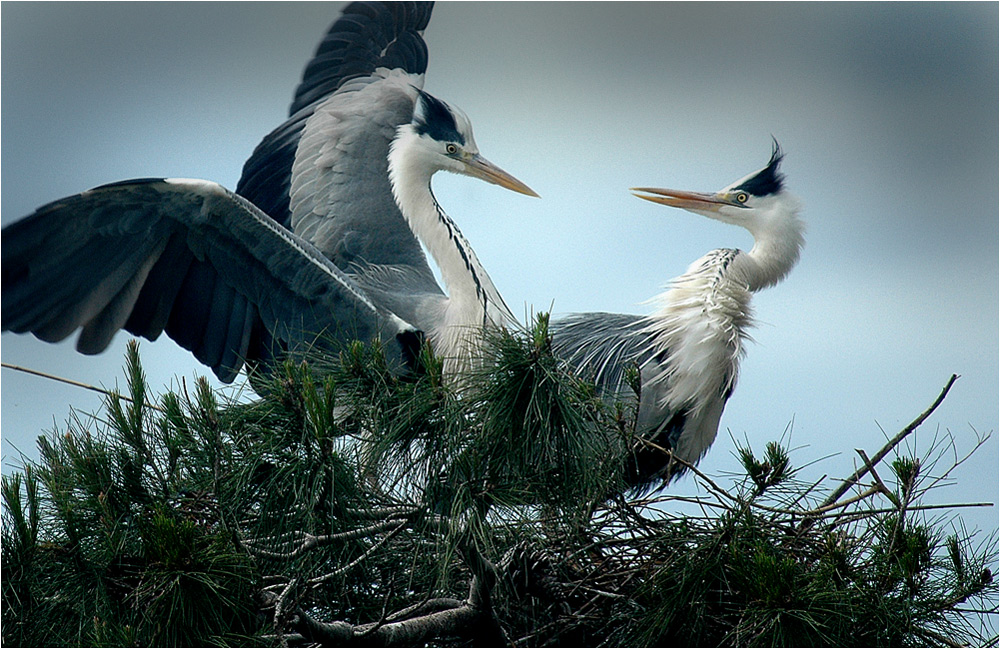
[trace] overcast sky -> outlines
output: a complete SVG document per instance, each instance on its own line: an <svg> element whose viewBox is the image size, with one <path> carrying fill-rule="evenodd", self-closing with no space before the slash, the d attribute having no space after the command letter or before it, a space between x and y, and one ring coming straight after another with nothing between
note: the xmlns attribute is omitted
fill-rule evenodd
<svg viewBox="0 0 1000 649"><path fill-rule="evenodd" d="M644 302L710 248L751 246L745 231L630 197L630 185L715 191L767 162L772 134L785 149L788 186L804 201L808 232L801 263L784 283L755 297L757 328L718 439L701 467L715 473L736 469L730 433L760 448L792 425L793 461L802 464L828 456L806 475L844 476L854 468L857 447L871 452L928 406L953 372L963 376L913 444L925 450L935 435L951 431L961 454L998 426L998 4L450 3L438 4L425 35L431 54L425 89L468 112L482 153L530 185L543 197L535 200L465 177L435 178L435 196L460 226L516 314L540 310L649 313ZM2 221L7 224L49 201L110 181L147 176L201 177L235 188L243 162L261 138L283 120L300 72L342 4L162 4L2 3ZM21 451L35 458L34 436L65 422L72 405L86 413L98 409L98 395L4 370L0 375L4 472ZM4 333L2 360L102 386L120 383L125 334L100 357L82 357L68 340L58 346ZM995 436L938 496L941 501L998 501L998 446ZM207 371L166 338L140 346L151 385L159 388ZM997 528L997 508L965 514L979 528ZM694 490L689 478L671 489Z"/></svg>

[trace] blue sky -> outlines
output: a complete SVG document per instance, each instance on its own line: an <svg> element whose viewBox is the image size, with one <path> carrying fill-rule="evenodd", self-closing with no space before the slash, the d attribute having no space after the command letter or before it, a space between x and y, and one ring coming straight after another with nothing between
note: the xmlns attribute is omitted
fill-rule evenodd
<svg viewBox="0 0 1000 649"><path fill-rule="evenodd" d="M715 191L767 162L772 134L787 152L784 168L790 189L803 201L808 229L802 260L786 282L755 297L758 326L716 443L701 467L712 474L736 469L730 433L760 448L792 425L793 461L803 464L824 457L806 475L842 476L854 469L857 447L873 452L929 404L953 372L963 376L913 443L925 449L936 435L952 432L959 455L998 426L998 10L996 4L460 3L438 4L425 36L431 53L425 89L468 112L482 153L542 194L534 200L464 177L435 178L435 195L464 232L515 313L595 311L649 313L648 300L710 248L751 246L746 232L630 197L631 185ZM282 121L303 67L341 4L112 4L2 4L2 221L7 224L49 201L108 181L147 176L201 177L235 187L244 160L263 136ZM98 410L99 396L5 370L0 375L4 471L17 459L15 448L35 457L34 436L66 421L71 405L84 412ZM2 360L98 385L120 384L125 334L103 356L82 357L72 347L4 333ZM998 444L995 436L937 495L942 502L998 500ZM165 339L141 347L151 386L166 386L205 372L190 355ZM998 516L996 507L963 515L974 527L996 529ZM696 491L690 478L671 489Z"/></svg>

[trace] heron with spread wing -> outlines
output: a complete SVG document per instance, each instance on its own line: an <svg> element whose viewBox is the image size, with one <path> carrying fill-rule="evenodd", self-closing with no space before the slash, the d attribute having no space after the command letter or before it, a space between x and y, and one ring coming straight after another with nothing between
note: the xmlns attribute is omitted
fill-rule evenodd
<svg viewBox="0 0 1000 649"><path fill-rule="evenodd" d="M474 252L431 193L431 176L441 170L467 174L528 195L534 192L480 156L466 115L422 90L427 54L421 33L431 15L428 3L353 3L331 29L305 72L286 122L263 140L247 163L235 194L207 181L155 180L119 182L50 204L3 230L3 328L58 341L82 326L77 348L86 353L100 352L119 328L153 339L164 331L227 381L233 379L244 361L268 363L274 354L323 340L382 339L401 362L407 362L422 331L453 373L473 356L476 328L515 320ZM781 156L777 144L766 167L713 194L638 189L640 197L747 228L756 240L751 251L715 250L696 262L657 299L661 307L651 316L595 313L573 315L552 324L555 353L583 375L593 377L609 400L626 393L628 367L637 368L639 380L638 429L651 444L638 448L628 481L637 487L661 484L678 473L661 449L689 463L697 462L715 439L724 406L734 387L750 317L750 294L780 281L796 263L803 240L798 202L786 192L779 168ZM437 284L421 247L422 242L439 266L446 291Z"/></svg>
<svg viewBox="0 0 1000 649"><path fill-rule="evenodd" d="M430 191L430 177L440 169L469 175L533 196L532 190L479 155L467 116L421 90L428 57L422 33L430 17L432 3L356 3L349 5L324 38L298 86L288 120L264 139L246 164L235 194L208 180L147 179L109 184L47 205L2 231L2 328L56 342L82 328L76 347L83 353L100 353L119 329L154 340L164 331L225 381L232 381L245 361L270 363L275 355L332 341L382 339L397 362L408 363L422 332L440 356L460 360L468 357L469 328L513 318L456 225L443 213ZM417 238L423 241L440 267L447 293L436 283Z"/></svg>
<svg viewBox="0 0 1000 649"><path fill-rule="evenodd" d="M736 384L738 367L752 320L750 304L752 293L780 282L797 263L804 240L799 201L787 191L779 168L783 156L776 142L767 166L712 194L648 188L632 190L638 197L745 228L754 238L754 246L747 252L735 249L715 249L694 262L684 274L672 281L668 289L652 301L659 307L651 316L602 313L578 313L553 322L551 329L555 353L582 375L592 378L610 400L631 393L626 371L631 367L638 371L639 396L636 431L651 444L640 443L628 472L628 483L639 488L661 486L682 471L663 451L694 465L702 458L715 439L723 410Z"/></svg>

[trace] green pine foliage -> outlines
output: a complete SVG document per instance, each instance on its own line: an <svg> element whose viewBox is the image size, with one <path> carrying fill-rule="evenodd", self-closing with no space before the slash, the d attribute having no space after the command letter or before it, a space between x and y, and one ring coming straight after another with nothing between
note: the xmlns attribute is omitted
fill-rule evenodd
<svg viewBox="0 0 1000 649"><path fill-rule="evenodd" d="M66 434L39 438L40 463L26 465L23 473L3 478L3 642L13 646L101 646L234 644L254 637L258 617L253 600L259 585L250 557L234 546L209 493L197 489L185 473L202 473L206 447L203 439L185 438L170 425L171 411L157 421L143 402L146 390L134 347L127 360L133 403L125 407L118 398L109 400L107 428L98 433L78 421ZM218 435L211 452L218 456Z"/></svg>
<svg viewBox="0 0 1000 649"><path fill-rule="evenodd" d="M661 645L712 646L934 646L995 644L997 532L984 537L921 503L960 461L945 463L935 447L923 455L882 453L839 494L805 480L781 443L767 444L759 458L748 446L737 449L746 471L725 488L689 467L707 494L694 503L670 496L623 493L623 475L634 440L634 404L603 404L593 386L572 376L552 354L545 315L527 332L493 331L486 342L483 362L458 381L443 378L441 361L424 348L417 371L399 376L388 367L379 345L349 344L338 357L286 363L253 383L263 397L249 402L213 393L204 382L154 399L144 381L135 344L127 353L128 398L111 395L101 418L71 421L66 431L39 438L40 459L3 478L3 643L12 646L391 645L640 646Z"/></svg>

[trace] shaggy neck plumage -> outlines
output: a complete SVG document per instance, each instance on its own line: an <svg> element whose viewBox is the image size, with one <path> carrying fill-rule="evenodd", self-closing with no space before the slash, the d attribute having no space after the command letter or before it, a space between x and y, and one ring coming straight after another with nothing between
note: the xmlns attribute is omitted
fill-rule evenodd
<svg viewBox="0 0 1000 649"><path fill-rule="evenodd" d="M756 242L749 252L726 249L714 250L693 263L685 273L673 281L669 289L653 300L660 307L647 320L643 331L649 338L648 355L655 359L667 353L667 362L661 362L659 372L651 380L652 384L661 381L668 386L661 397L673 408L685 407L698 414L713 395L726 393L734 386L738 372L738 361L743 352L743 341L752 322L750 304L751 293L775 284L782 280L796 264L803 244L804 225L797 217L798 205L788 196L773 206L771 213L764 213L748 227Z"/></svg>
<svg viewBox="0 0 1000 649"><path fill-rule="evenodd" d="M492 322L498 324L511 315L488 275L459 229L440 207L433 196L430 185L432 174L439 169L428 162L430 154L422 149L418 137L404 126L392 144L389 156L389 176L396 202L411 229L426 248L438 266L449 297L444 314L443 331L429 332L435 337L448 339L443 341L447 347L461 344L459 340L469 338L469 333L459 329L480 326ZM437 352L443 355L454 353L456 349L442 349Z"/></svg>

